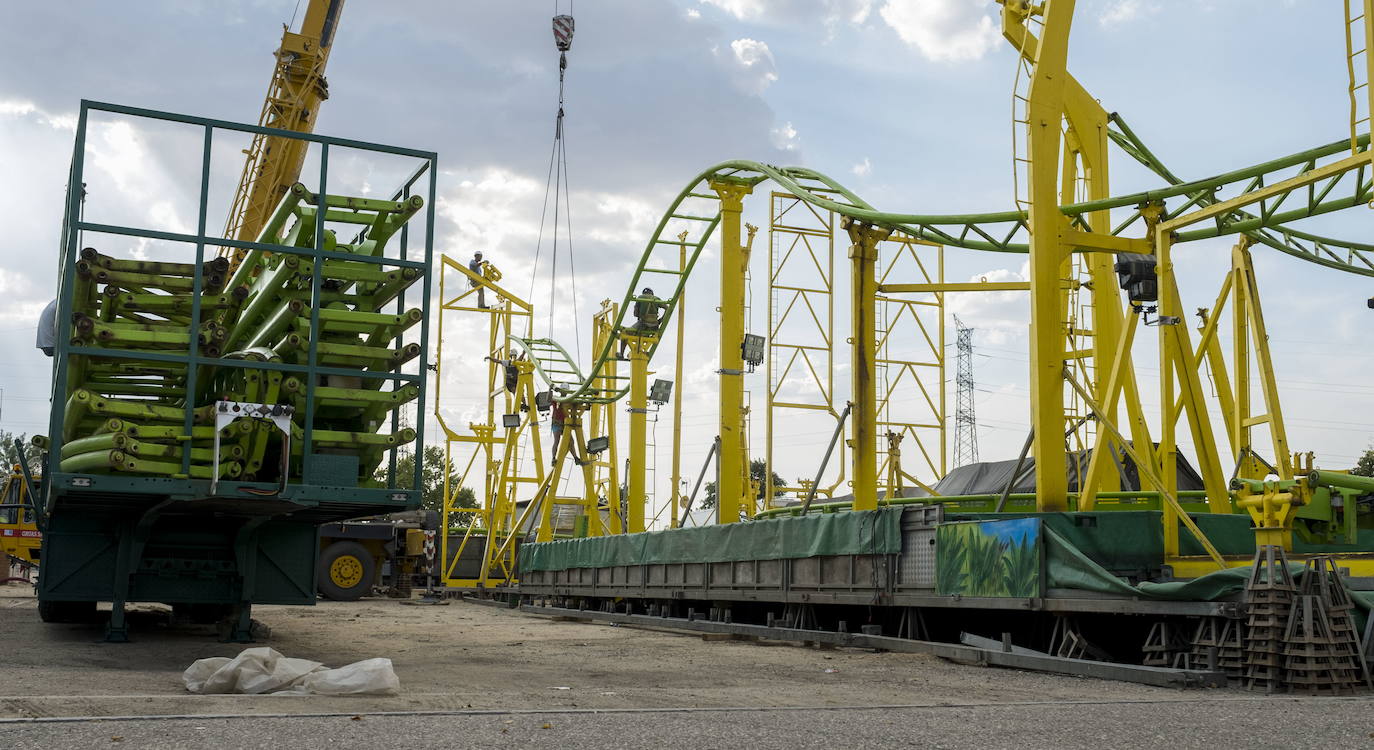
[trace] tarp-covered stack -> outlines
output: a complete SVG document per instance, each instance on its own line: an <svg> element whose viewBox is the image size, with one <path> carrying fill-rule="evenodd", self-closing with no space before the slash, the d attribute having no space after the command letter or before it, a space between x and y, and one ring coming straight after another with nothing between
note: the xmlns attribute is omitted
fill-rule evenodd
<svg viewBox="0 0 1374 750"><path fill-rule="evenodd" d="M397 297L425 276L423 270L330 257L251 251L236 270L223 258L202 262L198 326L193 323L195 264L123 260L86 247L75 266L70 334L72 346L106 348L135 356L74 354L69 358L61 469L73 472L121 472L146 476L181 476L184 450L190 450L190 477L280 481L282 441L279 429L267 420L239 420L221 429L219 456L213 456L216 401L294 405L290 475L299 476L310 373L244 366L245 361L309 366L312 337L317 345L314 366L359 371L360 375L314 374L313 453L357 457L357 481L369 482L385 451L414 441L414 429L389 430L391 411L418 398L420 387L363 375L393 373L422 354L419 343L402 344L402 334L425 318L423 308L398 309ZM424 205L420 197L394 201L326 195L326 227L352 226L359 231L352 243L342 243L327 227L320 246L327 252L380 258L388 241ZM318 196L297 183L287 194L260 236L259 242L314 249ZM195 334L200 357L222 360L200 364L189 378L187 352ZM190 391L194 427L186 441L185 409ZM310 328L317 298L319 331Z"/></svg>

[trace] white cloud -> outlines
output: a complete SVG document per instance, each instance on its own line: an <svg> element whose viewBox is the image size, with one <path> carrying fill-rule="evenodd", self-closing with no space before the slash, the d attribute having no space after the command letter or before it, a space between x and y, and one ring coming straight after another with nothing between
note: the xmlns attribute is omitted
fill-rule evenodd
<svg viewBox="0 0 1374 750"><path fill-rule="evenodd" d="M800 136L790 121L780 126L773 128L770 133L771 138L774 146L787 151L797 151L800 147Z"/></svg>
<svg viewBox="0 0 1374 750"><path fill-rule="evenodd" d="M490 252L512 241L533 240L538 234L538 206L545 190L534 179L500 168L491 167L481 171L476 178L463 180L457 187L438 197L437 213L455 225L455 236L443 238L453 248L447 252L465 257L473 251Z"/></svg>
<svg viewBox="0 0 1374 750"><path fill-rule="evenodd" d="M818 17L828 26L842 21L861 25L870 15L874 0L698 0L702 4L714 6L742 21L770 22L795 21Z"/></svg>
<svg viewBox="0 0 1374 750"><path fill-rule="evenodd" d="M638 248L651 233L660 216L660 207L645 200L628 194L601 193L589 197L595 208L596 218L586 234L589 238L610 244L616 244L629 248Z"/></svg>
<svg viewBox="0 0 1374 750"><path fill-rule="evenodd" d="M19 119L31 119L55 129L75 131L76 119L75 115L67 113L55 114L40 110L32 101L12 99L0 99L0 117Z"/></svg>
<svg viewBox="0 0 1374 750"><path fill-rule="evenodd" d="M852 166L850 171L857 176L864 177L872 173L872 165L869 157L865 157L862 162Z"/></svg>
<svg viewBox="0 0 1374 750"><path fill-rule="evenodd" d="M1098 17L1099 24L1103 26L1110 26L1130 22L1157 13L1160 9L1159 3L1149 0L1113 0L1101 11Z"/></svg>
<svg viewBox="0 0 1374 750"><path fill-rule="evenodd" d="M701 17L700 11L694 8L690 8L685 11L685 16L689 19L695 20Z"/></svg>
<svg viewBox="0 0 1374 750"><path fill-rule="evenodd" d="M987 0L889 0L879 11L880 15L905 43L916 48L922 55L934 61L954 62L981 59L997 41L998 33L993 16L989 13L992 3Z"/></svg>
<svg viewBox="0 0 1374 750"><path fill-rule="evenodd" d="M32 102L6 99L7 100L0 100L0 116L8 116L12 117L28 115L34 112L36 108Z"/></svg>
<svg viewBox="0 0 1374 750"><path fill-rule="evenodd" d="M1024 338L1027 327L1028 293L1020 291L980 291L952 294L947 297L947 310L960 318L965 325L979 329L979 341L994 346L1002 346ZM967 281L978 282L1027 281L1029 270L1028 263L1024 263L1019 271L1008 269L995 269L970 277Z"/></svg>
<svg viewBox="0 0 1374 750"><path fill-rule="evenodd" d="M736 85L743 92L754 95L760 94L769 86L778 80L778 74L774 58L770 49L766 42L748 38L736 39L730 43L731 54L730 63Z"/></svg>

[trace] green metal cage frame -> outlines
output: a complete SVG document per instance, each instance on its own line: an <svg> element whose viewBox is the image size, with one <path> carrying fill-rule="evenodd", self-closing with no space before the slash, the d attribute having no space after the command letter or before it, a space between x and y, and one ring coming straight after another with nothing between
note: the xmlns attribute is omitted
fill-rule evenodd
<svg viewBox="0 0 1374 750"><path fill-rule="evenodd" d="M203 356L197 336L191 336L186 353L139 351L72 344L70 336L74 287L73 273L83 231L195 245L197 260L204 262L207 246L292 254L313 260L311 300L321 299L322 269L326 258L367 263L389 268L414 268L421 272L424 301L431 299L438 153L102 102L81 100L64 212L59 267L57 336L53 365L53 394L67 393L70 357L80 355L173 362L187 365L187 393L195 393L198 365L290 372L307 380L300 482L288 482L275 498L313 507L326 495L331 502L414 506L419 502L423 462L418 460L409 482L396 475L397 446L390 448L387 488L344 487L312 483L310 462L316 407L317 376L334 375L417 385L416 414L424 415L427 382L424 358L429 346L429 315L419 321L421 360L417 373L367 371L319 365L317 337L310 337L307 365L227 359ZM418 182L426 199L423 259L410 257L408 224L400 229L399 257L357 255L323 249L326 211L316 211L313 249L217 237L207 233L211 159L215 131L229 131L304 141L319 146L319 196L327 195L330 147L414 158L422 163L396 192L395 201L410 198ZM188 234L84 221L82 211L87 127L92 112L202 127L203 131L196 234ZM48 455L42 480L40 516L51 512L52 497L58 493L122 493L153 494L175 498L244 497L243 490L274 490L276 484L221 480L212 496L209 479L190 479L191 451L183 451L181 478L142 477L64 472L60 470L65 399L54 397L50 415ZM203 273L198 262L192 289L191 331L200 327ZM187 399L184 409L185 434L190 436L196 407L194 399ZM320 330L320 305L313 303L310 318L312 330ZM413 444L414 455L423 457L424 431L419 429ZM397 427L400 409L391 410L391 426ZM404 310L404 292L397 302Z"/></svg>

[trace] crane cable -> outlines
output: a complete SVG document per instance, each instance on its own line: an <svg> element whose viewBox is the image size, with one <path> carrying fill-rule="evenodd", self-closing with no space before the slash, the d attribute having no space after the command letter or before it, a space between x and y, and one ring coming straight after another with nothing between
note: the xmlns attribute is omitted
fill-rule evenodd
<svg viewBox="0 0 1374 750"><path fill-rule="evenodd" d="M549 336L553 337L553 324L556 317L556 295L558 287L558 246L561 221L566 229L566 240L573 309L573 323L577 356L581 361L579 314L577 300L576 277L572 240L571 211L564 127L565 107L565 83L567 64L567 53L571 47L574 29L571 0L568 15L559 14L559 1L555 0L555 14L552 23L556 46L559 51L559 93L554 135L536 250L533 272L531 276L529 298L533 297L551 193L553 200L553 212L549 306L547 321Z"/></svg>

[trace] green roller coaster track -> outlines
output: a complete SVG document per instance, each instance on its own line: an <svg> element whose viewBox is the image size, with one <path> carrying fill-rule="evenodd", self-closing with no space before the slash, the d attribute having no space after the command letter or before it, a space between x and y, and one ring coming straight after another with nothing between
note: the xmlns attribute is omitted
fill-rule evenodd
<svg viewBox="0 0 1374 750"><path fill-rule="evenodd" d="M640 299L635 291L659 278L672 282L672 292L663 298L662 329L671 320L691 272L721 219L720 198L711 185L723 183L753 187L769 179L784 191L820 209L950 247L994 252L1027 253L1028 224L1025 211L954 215L900 214L877 210L830 177L808 168L775 166L747 160L731 160L707 168L686 185L661 218L635 270L613 326L623 331L627 312ZM1257 203L1259 211L1234 210L1175 236L1178 243L1244 233L1256 242L1313 264L1374 278L1374 245L1321 236L1288 228L1285 224L1374 201L1374 177L1366 164L1275 195ZM1117 237L1142 221L1142 208L1180 197L1186 201L1166 210L1166 219L1227 200L1217 195L1230 188L1240 196L1318 168L1320 160L1349 154L1352 142L1347 138L1281 158L1204 179L1185 182L1176 176L1140 141L1121 117L1113 113L1109 120L1118 127L1107 134L1126 154L1169 183L1168 187L1060 207L1072 225L1087 232L1083 216L1107 209L1134 208L1132 215L1111 231ZM616 337L609 337L596 356L587 377L563 347L549 339L512 339L531 359L557 402L585 404L610 403L628 393L627 376L607 374L605 365L615 358ZM685 267L671 269L649 265L660 246L682 247L683 241L668 238L685 226L696 227ZM1370 138L1367 133L1356 141L1358 152L1368 152ZM647 355L652 358L660 339L652 336ZM1292 207L1279 211L1294 196Z"/></svg>

